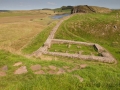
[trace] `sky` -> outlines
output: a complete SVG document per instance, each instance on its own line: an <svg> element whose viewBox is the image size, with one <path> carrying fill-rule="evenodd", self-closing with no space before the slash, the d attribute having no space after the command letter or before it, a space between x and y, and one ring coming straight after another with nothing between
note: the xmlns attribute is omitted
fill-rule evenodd
<svg viewBox="0 0 120 90"><path fill-rule="evenodd" d="M37 9L48 8L55 9L53 8L58 8L62 6L66 6L73 5L71 6L82 5L86 5L97 6L106 7L112 9L120 9L120 0L0 0L0 10L28 10Z"/></svg>

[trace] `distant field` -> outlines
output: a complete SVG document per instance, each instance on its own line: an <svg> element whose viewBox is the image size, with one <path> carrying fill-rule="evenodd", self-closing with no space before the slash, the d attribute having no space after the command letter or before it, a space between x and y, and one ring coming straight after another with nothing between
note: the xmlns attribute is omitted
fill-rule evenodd
<svg viewBox="0 0 120 90"><path fill-rule="evenodd" d="M0 49L4 49L6 50L16 52L14 51L19 51L31 41L32 39L33 38L43 30L52 22L54 21L50 18L49 17L50 15L54 15L55 13L51 10L32 10L30 11L16 11L4 12L0 12Z"/></svg>

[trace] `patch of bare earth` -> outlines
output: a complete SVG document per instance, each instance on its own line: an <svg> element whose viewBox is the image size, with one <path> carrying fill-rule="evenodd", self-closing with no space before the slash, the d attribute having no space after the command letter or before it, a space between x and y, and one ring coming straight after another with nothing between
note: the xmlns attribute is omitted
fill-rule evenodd
<svg viewBox="0 0 120 90"><path fill-rule="evenodd" d="M7 71L8 70L8 66L6 65L2 67L1 70L3 71Z"/></svg>
<svg viewBox="0 0 120 90"><path fill-rule="evenodd" d="M56 74L57 67L56 67L52 65L51 65L49 66L48 66L50 70L49 69L48 74Z"/></svg>
<svg viewBox="0 0 120 90"><path fill-rule="evenodd" d="M51 68L50 69L55 71L57 68L57 67L51 65L47 67Z"/></svg>
<svg viewBox="0 0 120 90"><path fill-rule="evenodd" d="M53 57L49 56L41 55L40 58L41 60L52 61L53 59Z"/></svg>
<svg viewBox="0 0 120 90"><path fill-rule="evenodd" d="M37 64L38 65L33 65L30 67L32 71L37 71L41 69L41 65Z"/></svg>
<svg viewBox="0 0 120 90"><path fill-rule="evenodd" d="M56 74L58 75L66 73L64 72L66 71L62 68L59 68L57 73Z"/></svg>
<svg viewBox="0 0 120 90"><path fill-rule="evenodd" d="M44 74L46 73L42 70L34 72L34 74Z"/></svg>
<svg viewBox="0 0 120 90"><path fill-rule="evenodd" d="M81 69L83 69L87 67L89 65L85 64L80 64L82 65L79 65Z"/></svg>
<svg viewBox="0 0 120 90"><path fill-rule="evenodd" d="M13 65L14 66L18 66L22 65L22 62L18 62Z"/></svg>
<svg viewBox="0 0 120 90"><path fill-rule="evenodd" d="M65 69L69 69L71 67L65 66L62 67Z"/></svg>
<svg viewBox="0 0 120 90"><path fill-rule="evenodd" d="M50 70L49 69L48 74L56 74L56 71L52 70Z"/></svg>
<svg viewBox="0 0 120 90"><path fill-rule="evenodd" d="M2 71L0 71L0 77L6 76L6 72Z"/></svg>
<svg viewBox="0 0 120 90"><path fill-rule="evenodd" d="M6 71L8 70L8 66L6 65L1 68L0 69L0 77L6 76Z"/></svg>
<svg viewBox="0 0 120 90"><path fill-rule="evenodd" d="M46 67L42 67L43 68L41 69L46 71L50 68Z"/></svg>
<svg viewBox="0 0 120 90"><path fill-rule="evenodd" d="M82 65L77 65L73 68L70 68L67 66L62 67L68 72L72 72L78 70L86 68L88 65L86 64L80 64Z"/></svg>
<svg viewBox="0 0 120 90"><path fill-rule="evenodd" d="M28 72L26 68L26 66L21 66L21 67L17 69L14 73L15 74L23 74Z"/></svg>

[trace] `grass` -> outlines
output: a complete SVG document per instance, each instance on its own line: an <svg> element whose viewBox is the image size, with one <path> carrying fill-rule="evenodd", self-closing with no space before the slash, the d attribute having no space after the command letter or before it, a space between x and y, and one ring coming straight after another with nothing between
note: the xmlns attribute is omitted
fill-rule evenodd
<svg viewBox="0 0 120 90"><path fill-rule="evenodd" d="M58 9L54 9L54 12L59 14L64 13L71 13L71 9L68 9L62 10L62 8L56 8Z"/></svg>
<svg viewBox="0 0 120 90"><path fill-rule="evenodd" d="M50 31L54 26L56 24L53 24L54 21L58 21L56 20L54 20L50 17L56 14L58 13L56 12L55 14L53 10L31 10L29 11L14 11L4 12L0 12L0 44L0 49L8 50L8 51L17 53L21 53L21 50L25 51L25 53L30 53L37 49L41 46L42 46L48 35ZM33 49L31 50L27 50L31 48L31 47L33 47ZM36 42L39 43L40 41L40 44L36 44ZM38 40L39 38L41 40ZM64 13L63 11L62 13ZM35 40L36 38L37 40ZM39 35L41 36L38 36ZM32 45L34 46L31 46Z"/></svg>
<svg viewBox="0 0 120 90"><path fill-rule="evenodd" d="M0 77L0 89L3 90L17 90L15 89L24 90L80 90L86 90L84 89L95 90L93 89L101 90L105 89L106 90L115 90L120 89L119 84L120 84L120 80L119 76L120 76L118 65L107 64L98 62L83 61L83 60L74 59L62 57L57 57L57 60L45 61L46 60L34 59L29 59L22 56L12 54L8 52L4 51L0 51L0 67L7 65L8 67L7 76L3 77ZM42 67L52 65L62 68L64 66L68 66L72 68L76 66L77 65L84 64L84 63L88 65L88 67L84 69L75 70L75 71L69 73L69 72L59 75L52 75L48 74L42 75L35 75L32 70L31 72L30 66L33 65L38 64L42 66ZM14 72L18 67L13 67L14 63L19 62L19 61L23 62L23 66L24 65L27 67L28 71L28 73L20 75L15 75L13 74ZM78 75L82 77L85 80L81 83L76 77L75 79L74 75ZM53 57L52 55L51 57Z"/></svg>
<svg viewBox="0 0 120 90"><path fill-rule="evenodd" d="M41 47L41 45L42 47L44 43L48 37L48 36L50 33L50 32L55 25L55 23L54 23L50 25L40 33L35 37L37 38L34 38L30 44L25 47L22 51L25 53L29 53L29 54L35 51Z"/></svg>
<svg viewBox="0 0 120 90"><path fill-rule="evenodd" d="M48 27L48 28L52 26L49 26L51 23L55 21L56 20L51 19L50 16L55 14L54 13L54 12L50 10L34 10L32 11L17 11L1 12L0 14L0 18L1 16L0 21L0 49L2 49L7 50L12 52L16 52L20 53L22 48L26 47L27 44L31 42L31 40L37 36L40 32L44 30Z"/></svg>
<svg viewBox="0 0 120 90"><path fill-rule="evenodd" d="M14 11L4 12L0 12L0 17L9 17L22 16L29 16L34 15L32 16L37 15L42 15L40 14L46 15L50 15L48 14L54 15L54 11L52 10L20 10L18 11Z"/></svg>
<svg viewBox="0 0 120 90"><path fill-rule="evenodd" d="M56 52L61 52L66 53L67 52L68 53L72 53L73 54L81 52L82 55L91 55L91 54L99 56L97 55L99 55L97 51L95 50L93 46L77 45L73 44L68 45L70 44L52 44L51 49L50 47L49 51Z"/></svg>
<svg viewBox="0 0 120 90"><path fill-rule="evenodd" d="M110 64L93 61L87 61L71 58L61 57L49 56L47 55L43 57L45 58L38 59L32 58L10 53L8 49L10 48L6 48L6 50L0 50L0 68L6 65L8 66L8 70L6 72L7 76L1 77L0 78L0 90L119 90L120 88L120 64L119 66L120 60L120 48L119 33L120 17L116 17L120 12L116 11L114 11L114 12L106 14L78 14L65 21L59 28L56 34L56 38L69 39L71 40L84 41L97 43L106 48L117 60L118 64ZM37 19L33 19L33 21L29 20L31 23L22 22L18 22L21 24L13 23L15 24L8 23L10 24L6 23L0 25L0 45L1 49L4 49L1 47L7 47L12 45L12 42L14 42L18 40L17 46L21 45L22 41L19 37L26 39L22 36L28 37L28 32L32 32L38 27L37 31L36 29L36 34L32 35L34 33L29 34L31 38L30 40L26 40L24 45L25 45L25 48L21 49L26 53L30 53L32 52L41 46L42 46L47 37L48 34L52 27L54 27L55 23L51 23L45 30L45 28L37 32L40 28L39 26L42 22L41 18L35 18ZM70 67L70 70L75 68L77 66L82 64L86 64L88 65L86 68L82 69L75 70L71 72L67 72L67 71L63 74L58 75L54 74L52 75L47 73L50 69L46 70L46 73L47 74L41 75L35 75L33 71L30 69L31 65L35 65L37 64L41 65L42 69L44 67L49 67L49 65L52 65L58 68L62 68L66 66ZM24 65L27 67L28 73L20 75L15 75L13 74L15 70L19 68L14 66L13 66L16 62L20 62L19 61L23 62L23 66ZM83 78L85 80L81 83L78 78L74 77L74 75L77 75ZM70 49L77 50L75 45L72 45ZM65 45L55 49L66 49ZM83 50L89 50L88 46L87 49L86 48L82 48ZM53 49L58 46L59 45L54 45ZM108 25L107 29L105 29L107 24ZM117 29L114 28L114 26L117 26ZM47 24L49 22L43 22ZM33 27L32 31L30 28ZM46 20L48 20L47 17ZM28 46L26 46L27 43ZM36 25L34 26L31 25ZM11 36L13 35L14 37Z"/></svg>
<svg viewBox="0 0 120 90"><path fill-rule="evenodd" d="M104 47L113 54L115 58L119 60L120 58L119 52L120 50L120 43L119 38L120 40L119 34L120 36L120 29L119 31L120 27L119 25L120 23L120 18L119 16L120 12L118 11L114 11L110 13L102 14L97 13L95 14L77 14L72 17L64 22L59 28L57 32L56 33L55 38L60 39L65 39L79 41L90 42L97 43Z"/></svg>

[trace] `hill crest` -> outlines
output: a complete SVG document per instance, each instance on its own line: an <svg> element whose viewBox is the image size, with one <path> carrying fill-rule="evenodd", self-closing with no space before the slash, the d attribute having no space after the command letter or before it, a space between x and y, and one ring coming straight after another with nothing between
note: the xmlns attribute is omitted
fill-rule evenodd
<svg viewBox="0 0 120 90"><path fill-rule="evenodd" d="M71 10L71 14L76 13L88 13L92 12L97 13L107 13L113 11L111 9L103 7L93 6L83 5L79 5L77 6L73 6L73 8Z"/></svg>

